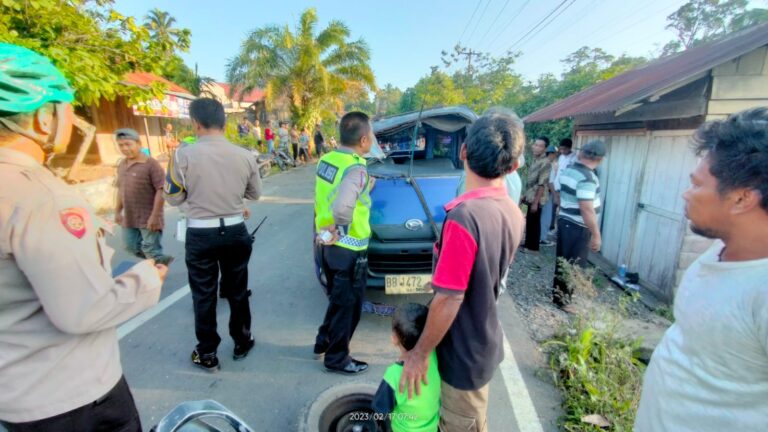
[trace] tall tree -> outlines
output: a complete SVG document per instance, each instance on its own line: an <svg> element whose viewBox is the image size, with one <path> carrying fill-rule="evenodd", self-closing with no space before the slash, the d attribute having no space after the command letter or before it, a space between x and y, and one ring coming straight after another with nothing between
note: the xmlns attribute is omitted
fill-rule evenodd
<svg viewBox="0 0 768 432"><path fill-rule="evenodd" d="M768 9L747 9L748 4L747 0L690 0L667 17L667 24L666 28L675 31L676 39L666 44L662 50L662 55L668 55L723 36L727 34L759 23L768 21Z"/></svg>
<svg viewBox="0 0 768 432"><path fill-rule="evenodd" d="M200 95L201 85L206 80L198 77L196 72L186 65L180 56L175 52L180 51L187 51L191 43L191 34L190 30L175 27L177 20L167 12L154 7L144 18L144 27L148 30L153 41L161 51L166 53L167 61L162 71L163 77L189 90L195 95Z"/></svg>
<svg viewBox="0 0 768 432"><path fill-rule="evenodd" d="M435 107L461 104L463 100L463 95L460 89L455 88L454 83L450 76L445 73L433 68L432 73L420 79L414 87L406 90L400 104L400 112L415 111L421 109L422 105L425 109Z"/></svg>
<svg viewBox="0 0 768 432"><path fill-rule="evenodd" d="M302 12L297 28L293 31L287 26L271 25L254 30L242 44L240 53L229 62L227 70L227 80L241 91L249 91L255 88L264 88L267 106L271 106L278 98L285 97L289 100L293 120L301 126L311 125L330 112L343 110L342 95L354 85L362 85L371 91L376 89L374 74L369 66L370 54L368 46L362 39L350 41L350 31L343 22L335 20L330 22L326 28L318 32L317 27L318 18L314 7Z"/></svg>
<svg viewBox="0 0 768 432"><path fill-rule="evenodd" d="M111 0L2 0L0 4L0 41L27 47L49 57L71 82L76 91L77 103L86 104L96 103L102 97L111 100L118 95L128 96L132 103L143 101L156 96L161 96L165 85L155 84L149 90L121 83L126 73L139 70L161 74L168 61L167 49L184 49L178 45L162 47L153 40L148 29L136 23L135 18L125 16L113 9Z"/></svg>
<svg viewBox="0 0 768 432"><path fill-rule="evenodd" d="M180 29L175 27L176 19L167 12L163 11L158 8L153 8L145 17L144 27L148 29L152 38L159 47L167 53L172 54L179 48L185 51L189 48L191 33L189 29Z"/></svg>
<svg viewBox="0 0 768 432"><path fill-rule="evenodd" d="M380 89L376 93L374 101L375 107L375 115L382 116L394 114L399 111L399 104L403 94L401 90L391 84L387 84L386 86Z"/></svg>

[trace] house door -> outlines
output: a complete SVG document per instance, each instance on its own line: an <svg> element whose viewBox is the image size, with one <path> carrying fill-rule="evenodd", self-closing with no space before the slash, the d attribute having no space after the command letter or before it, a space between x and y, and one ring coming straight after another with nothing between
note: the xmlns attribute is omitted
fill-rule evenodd
<svg viewBox="0 0 768 432"><path fill-rule="evenodd" d="M604 139L607 144L608 152L604 161L598 169L601 186L603 209L601 220L601 230L603 241L601 254L611 262L617 265L627 263L631 251L630 247L635 219L635 212L638 196L638 188L648 147L648 133L644 131L626 131L621 135L609 136Z"/></svg>
<svg viewBox="0 0 768 432"><path fill-rule="evenodd" d="M637 205L637 214L630 258L628 265L631 271L637 271L644 282L665 296L671 296L685 227L684 201L682 195L689 185L689 175L698 161L691 148L690 137L693 131L662 131L651 133L648 150L642 174L640 196Z"/></svg>

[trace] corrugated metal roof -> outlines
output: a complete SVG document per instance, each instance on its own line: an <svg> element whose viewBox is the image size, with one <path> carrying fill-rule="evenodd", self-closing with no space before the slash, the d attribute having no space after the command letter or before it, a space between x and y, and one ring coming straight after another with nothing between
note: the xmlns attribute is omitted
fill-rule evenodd
<svg viewBox="0 0 768 432"><path fill-rule="evenodd" d="M125 83L140 86L148 86L155 82L161 82L167 85L166 91L172 92L183 95L193 96L190 91L173 82L155 74L146 72L133 72L125 75L123 79Z"/></svg>
<svg viewBox="0 0 768 432"><path fill-rule="evenodd" d="M734 59L768 43L768 23L741 31L723 39L695 47L674 55L662 58L598 84L526 116L524 122L538 122L594 113L612 112L639 101L667 88L683 82L704 73L721 64Z"/></svg>

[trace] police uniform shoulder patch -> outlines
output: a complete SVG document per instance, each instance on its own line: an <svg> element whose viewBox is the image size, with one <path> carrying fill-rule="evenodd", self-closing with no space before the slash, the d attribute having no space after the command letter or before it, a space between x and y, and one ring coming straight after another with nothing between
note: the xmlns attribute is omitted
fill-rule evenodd
<svg viewBox="0 0 768 432"><path fill-rule="evenodd" d="M336 166L332 165L325 161L321 160L317 168L317 176L329 183L333 184L337 175L339 170Z"/></svg>
<svg viewBox="0 0 768 432"><path fill-rule="evenodd" d="M88 212L82 208L66 208L68 209L61 210L59 214L61 223L68 232L79 239L83 238L86 233L89 216Z"/></svg>

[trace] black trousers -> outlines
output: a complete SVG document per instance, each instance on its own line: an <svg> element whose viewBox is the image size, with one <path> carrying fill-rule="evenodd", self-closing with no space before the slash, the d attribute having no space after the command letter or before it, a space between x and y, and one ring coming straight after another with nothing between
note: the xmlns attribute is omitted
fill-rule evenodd
<svg viewBox="0 0 768 432"><path fill-rule="evenodd" d="M535 212L531 210L530 204L528 204L528 210L526 216L525 238L524 247L529 250L536 251L540 250L541 221L542 209L540 204L539 207Z"/></svg>
<svg viewBox="0 0 768 432"><path fill-rule="evenodd" d="M589 247L591 239L591 232L587 228L570 221L564 218L558 218L558 225L556 254L557 258L563 258L571 264L575 264L583 268L588 267L588 259ZM553 283L553 302L559 306L564 306L570 303L573 291L573 287L568 285L566 277L562 274L562 267L559 259L556 260L555 275Z"/></svg>
<svg viewBox="0 0 768 432"><path fill-rule="evenodd" d="M315 352L325 351L324 365L331 368L339 368L344 366L350 361L349 350L349 344L360 319L364 290L367 283L367 263L366 252L357 252L337 246L323 246L323 266L328 282L329 302L323 323L319 328L315 344Z"/></svg>
<svg viewBox="0 0 768 432"><path fill-rule="evenodd" d="M133 397L123 376L120 381L104 396L93 402L68 412L44 419L23 423L12 423L0 422L9 432L142 432L140 420Z"/></svg>
<svg viewBox="0 0 768 432"><path fill-rule="evenodd" d="M186 238L186 261L195 314L195 331L198 342L197 351L202 354L215 353L221 340L217 332L217 320L216 309L220 275L221 291L228 300L230 309L229 334L237 344L247 343L251 336L251 317L249 299L247 294L248 274L248 263L252 249L252 241L244 223L218 228L188 228Z"/></svg>
<svg viewBox="0 0 768 432"><path fill-rule="evenodd" d="M297 161L298 156L299 146L297 143L293 143L291 144L293 157L294 161Z"/></svg>

